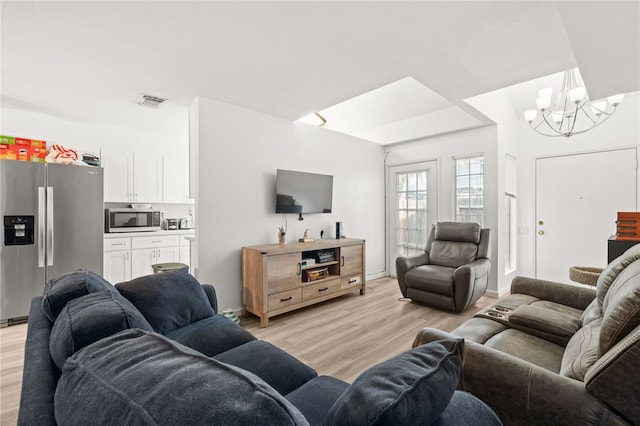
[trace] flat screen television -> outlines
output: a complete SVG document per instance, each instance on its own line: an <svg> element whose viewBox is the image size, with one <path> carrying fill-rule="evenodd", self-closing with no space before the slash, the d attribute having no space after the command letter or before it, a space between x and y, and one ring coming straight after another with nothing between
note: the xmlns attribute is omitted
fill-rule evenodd
<svg viewBox="0 0 640 426"><path fill-rule="evenodd" d="M332 205L333 176L329 175L277 169L276 184L276 213L295 213L299 214L320 213L332 213Z"/></svg>

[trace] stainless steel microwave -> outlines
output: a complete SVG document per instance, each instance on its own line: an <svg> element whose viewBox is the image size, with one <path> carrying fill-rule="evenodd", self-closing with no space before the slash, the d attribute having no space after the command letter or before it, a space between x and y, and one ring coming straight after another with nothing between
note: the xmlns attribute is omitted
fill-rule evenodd
<svg viewBox="0 0 640 426"><path fill-rule="evenodd" d="M105 232L109 233L126 232L156 231L161 229L161 210L124 208L112 208L105 210Z"/></svg>

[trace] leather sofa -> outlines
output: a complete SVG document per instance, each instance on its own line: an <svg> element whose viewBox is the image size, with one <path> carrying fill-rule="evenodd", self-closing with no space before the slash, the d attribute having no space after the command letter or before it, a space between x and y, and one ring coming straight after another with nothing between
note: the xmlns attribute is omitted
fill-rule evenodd
<svg viewBox="0 0 640 426"><path fill-rule="evenodd" d="M417 334L413 347L453 336L463 337L466 341L463 368L458 388L472 393L492 407L505 424L565 424L598 425L640 424L640 245L636 245L610 263L599 276L595 288L520 277L514 279L510 294L477 314L450 333L427 328Z"/></svg>
<svg viewBox="0 0 640 426"><path fill-rule="evenodd" d="M449 338L415 348L366 370L352 384L327 376L320 376L311 368L275 346L257 339L231 320L217 313L217 301L214 286L201 284L186 271L171 271L139 278L113 286L97 275L86 271L75 271L48 282L43 296L33 298L29 318L18 425L154 424L183 425L213 424L232 425L261 424L267 425L426 424L444 425L469 424L497 425L501 422L485 404L467 392L456 390L462 363L463 339Z"/></svg>

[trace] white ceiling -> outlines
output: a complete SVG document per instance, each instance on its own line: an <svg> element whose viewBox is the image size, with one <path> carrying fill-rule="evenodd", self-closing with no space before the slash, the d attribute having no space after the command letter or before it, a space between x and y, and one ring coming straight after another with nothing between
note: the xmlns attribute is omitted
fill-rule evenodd
<svg viewBox="0 0 640 426"><path fill-rule="evenodd" d="M385 144L491 123L486 117L466 103L465 99L579 66L591 98L640 90L640 1L492 2L476 1L350 2L216 2L210 1L188 2L52 2L2 1L1 32L1 92L3 104L59 115L78 120L103 121L168 133L185 114L175 114L201 95L293 121L310 112L321 111L360 95L360 110L358 137ZM171 99L157 111L133 106L133 101L141 91ZM383 95L392 83L402 88L397 95L387 93L382 102L365 99L367 93L380 87Z"/></svg>

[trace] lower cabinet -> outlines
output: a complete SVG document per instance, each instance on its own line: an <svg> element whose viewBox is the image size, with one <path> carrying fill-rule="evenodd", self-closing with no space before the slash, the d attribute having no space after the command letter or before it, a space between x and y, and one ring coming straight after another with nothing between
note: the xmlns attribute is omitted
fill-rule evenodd
<svg viewBox="0 0 640 426"><path fill-rule="evenodd" d="M186 247L182 242L185 234L180 235L156 235L152 236L105 238L104 243L104 278L113 284L153 273L152 265L161 263L180 262L189 265L190 248L186 240ZM187 261L182 260L186 257Z"/></svg>

